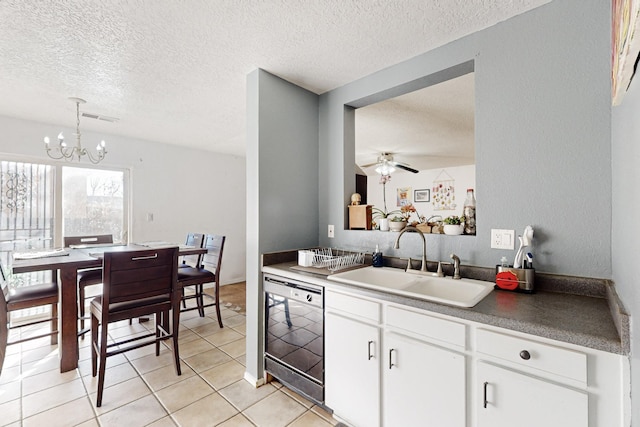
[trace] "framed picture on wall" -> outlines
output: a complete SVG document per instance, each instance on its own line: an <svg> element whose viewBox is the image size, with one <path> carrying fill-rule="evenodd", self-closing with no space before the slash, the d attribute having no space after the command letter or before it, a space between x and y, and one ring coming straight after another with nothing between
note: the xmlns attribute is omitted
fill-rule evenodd
<svg viewBox="0 0 640 427"><path fill-rule="evenodd" d="M410 205L411 203L411 188L409 187L404 187L400 188L397 188L397 206L403 206Z"/></svg>
<svg viewBox="0 0 640 427"><path fill-rule="evenodd" d="M414 202L429 202L430 200L430 190L428 189L417 189L419 190L414 190Z"/></svg>

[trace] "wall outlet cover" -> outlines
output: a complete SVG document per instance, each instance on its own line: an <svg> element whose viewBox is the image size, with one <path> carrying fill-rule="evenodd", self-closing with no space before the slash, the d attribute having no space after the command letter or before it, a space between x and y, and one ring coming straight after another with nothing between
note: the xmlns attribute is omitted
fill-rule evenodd
<svg viewBox="0 0 640 427"><path fill-rule="evenodd" d="M328 237L330 238L334 238L334 225L328 225Z"/></svg>
<svg viewBox="0 0 640 427"><path fill-rule="evenodd" d="M515 245L515 230L497 229L491 229L491 248L496 249L504 249L513 250Z"/></svg>

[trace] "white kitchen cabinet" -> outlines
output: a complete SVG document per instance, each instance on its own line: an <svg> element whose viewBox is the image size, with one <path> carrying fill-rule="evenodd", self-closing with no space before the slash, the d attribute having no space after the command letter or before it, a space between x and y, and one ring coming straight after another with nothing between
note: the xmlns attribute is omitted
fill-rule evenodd
<svg viewBox="0 0 640 427"><path fill-rule="evenodd" d="M629 427L630 421L629 359L624 356L496 327L385 301L327 289L325 294L326 304L325 354L326 405L334 411L334 416L355 427L435 426L470 427L531 426Z"/></svg>
<svg viewBox="0 0 640 427"><path fill-rule="evenodd" d="M395 333L384 333L384 357L383 380L384 384L383 399L384 426L422 426L426 425L456 427L464 427L466 423L466 365L464 355Z"/></svg>
<svg viewBox="0 0 640 427"><path fill-rule="evenodd" d="M328 407L332 408L335 414L350 424L356 426L378 426L380 422L379 398L380 394L380 353L380 331L378 327L328 312L325 317L325 402Z"/></svg>
<svg viewBox="0 0 640 427"><path fill-rule="evenodd" d="M327 291L325 325L325 404L334 411L335 416L354 426L370 427L381 426L423 426L427 419L430 425L458 427L466 426L466 363L464 355L428 342L459 345L464 346L465 330L464 325L396 307L388 307L384 327L389 327L381 341L381 303L338 293ZM384 393L380 387L384 383ZM384 423L380 422L384 413Z"/></svg>
<svg viewBox="0 0 640 427"><path fill-rule="evenodd" d="M530 376L485 362L479 362L477 369L477 395L481 400L478 406L478 427L512 427L516 425L522 427L559 426L566 427L585 427L589 425L588 414L588 394L582 391Z"/></svg>

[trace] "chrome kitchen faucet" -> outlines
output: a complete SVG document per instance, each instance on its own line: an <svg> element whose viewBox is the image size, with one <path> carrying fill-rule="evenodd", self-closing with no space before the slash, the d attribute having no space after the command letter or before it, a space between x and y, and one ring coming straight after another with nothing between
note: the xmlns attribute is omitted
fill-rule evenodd
<svg viewBox="0 0 640 427"><path fill-rule="evenodd" d="M407 226L401 231L396 240L394 245L394 249L399 249L399 243L400 239L404 233L409 231L411 232L415 232L419 233L421 237L423 242L422 261L420 272L427 272L427 268L426 245L426 239L422 231L413 226ZM407 268L406 270L411 270L411 258L409 257Z"/></svg>

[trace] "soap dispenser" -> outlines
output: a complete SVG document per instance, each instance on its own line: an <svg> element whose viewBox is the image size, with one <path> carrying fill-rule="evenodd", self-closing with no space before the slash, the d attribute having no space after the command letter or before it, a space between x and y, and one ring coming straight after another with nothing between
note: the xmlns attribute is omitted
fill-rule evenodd
<svg viewBox="0 0 640 427"><path fill-rule="evenodd" d="M379 248L377 244L375 250L372 256L372 266L375 267L383 267L383 257L382 252L379 251Z"/></svg>

